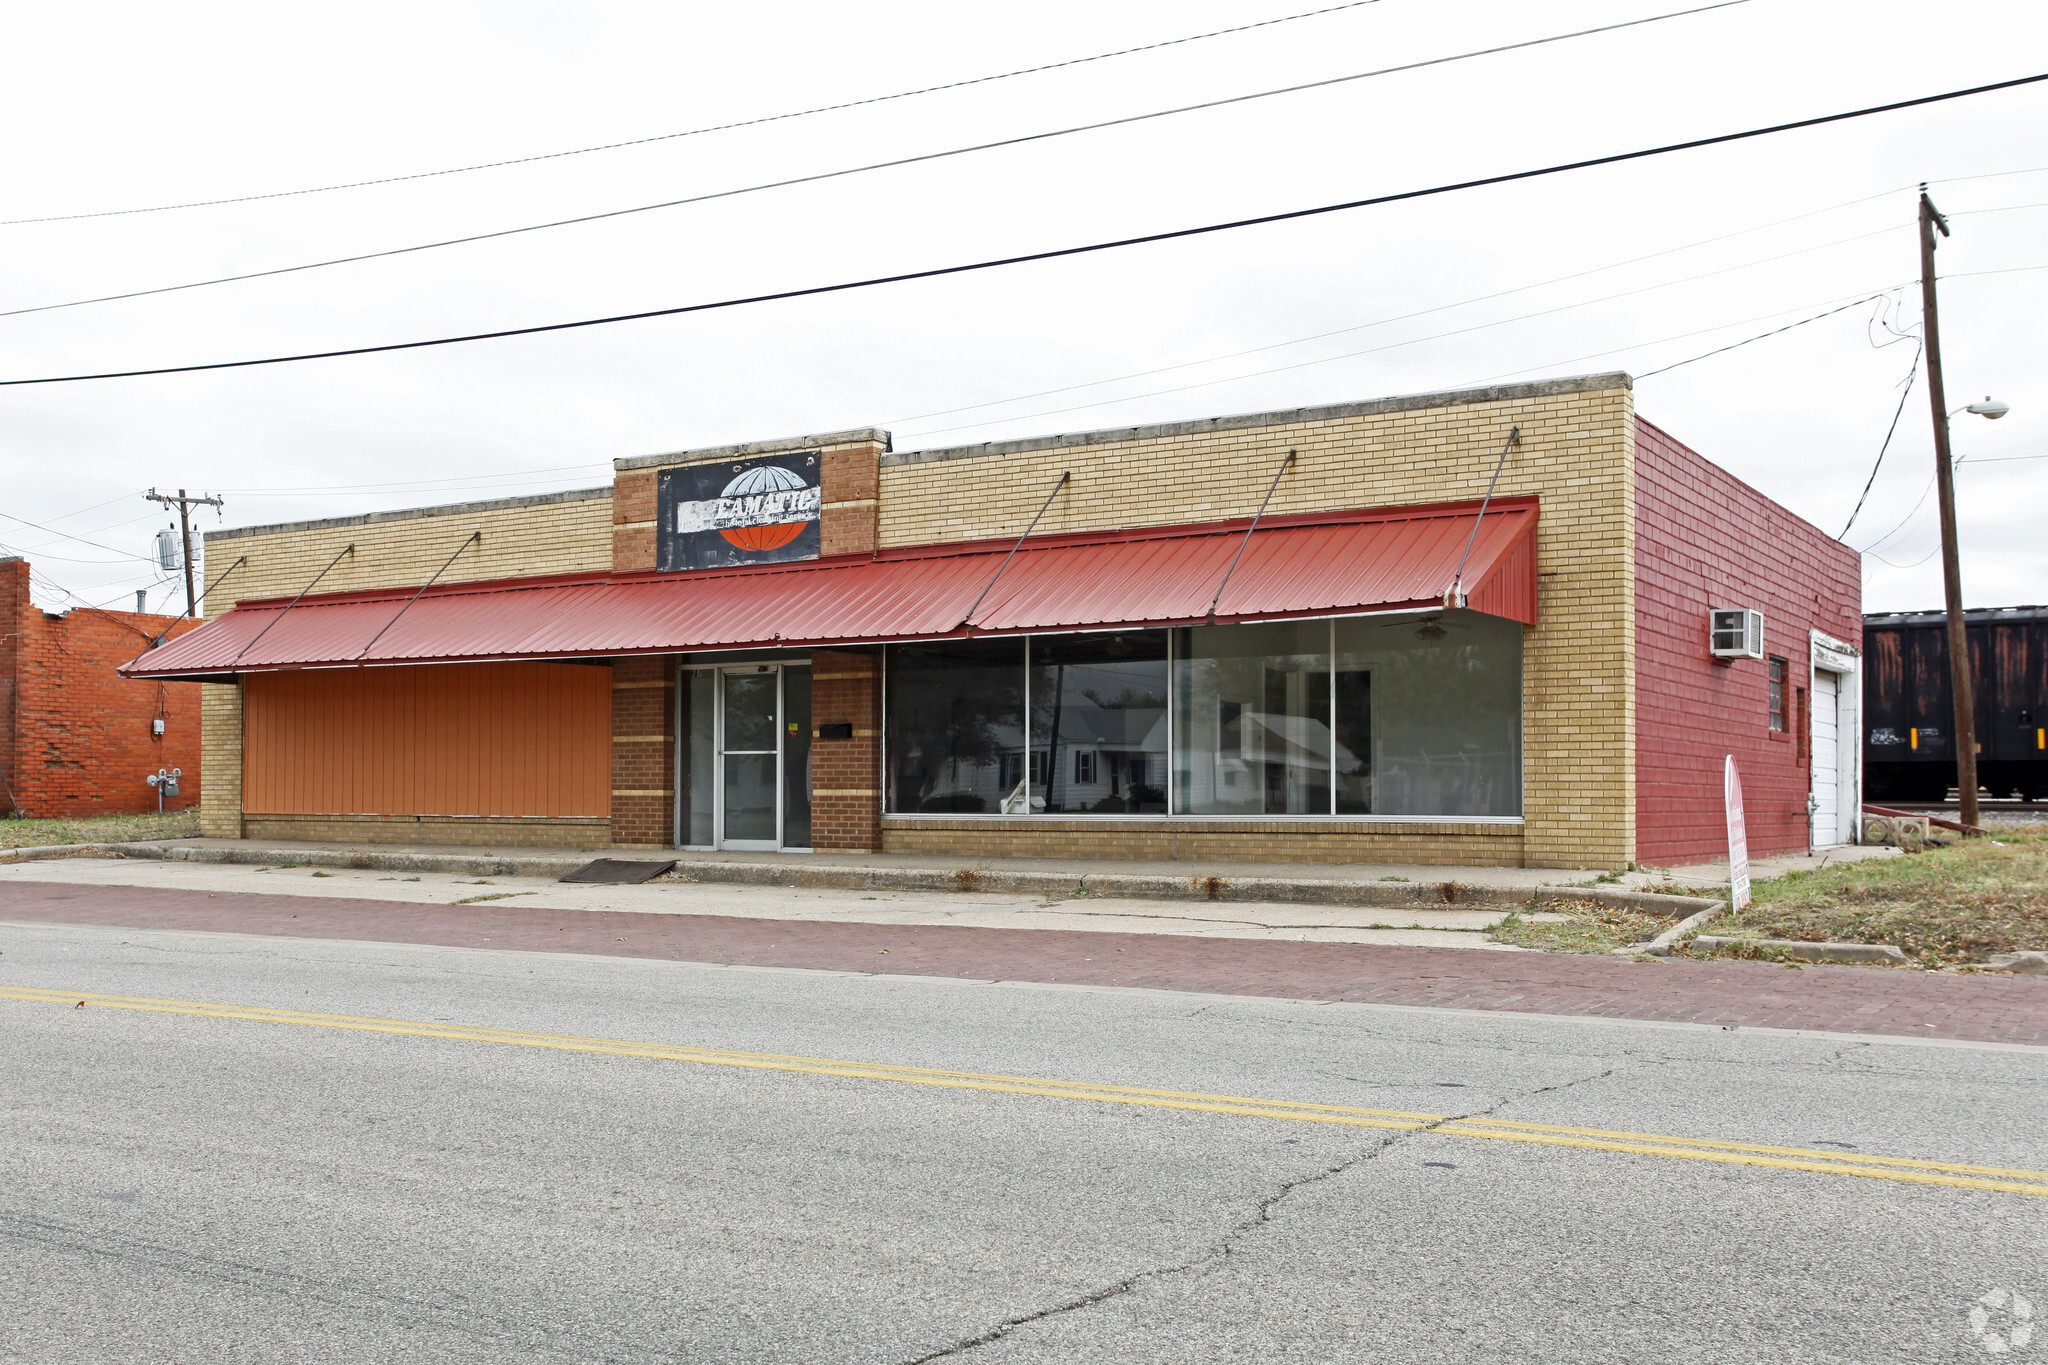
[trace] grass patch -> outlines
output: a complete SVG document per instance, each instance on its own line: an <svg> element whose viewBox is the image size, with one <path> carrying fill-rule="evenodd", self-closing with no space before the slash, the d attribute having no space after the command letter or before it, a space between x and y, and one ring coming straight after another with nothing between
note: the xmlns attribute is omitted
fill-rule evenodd
<svg viewBox="0 0 2048 1365"><path fill-rule="evenodd" d="M198 811L190 810L159 815L153 813L68 819L0 818L0 849L102 842L122 842L198 836Z"/></svg>
<svg viewBox="0 0 2048 1365"><path fill-rule="evenodd" d="M1706 933L1815 942L1890 944L1931 967L1980 963L1995 953L2048 948L2048 825L2001 828L1990 838L1957 838L1946 847L1789 875L1755 885L1752 904L1739 915L1713 921Z"/></svg>
<svg viewBox="0 0 2048 1365"><path fill-rule="evenodd" d="M1541 911L1569 916L1563 921L1529 922L1519 912L1509 915L1491 931L1493 941L1546 951L1597 954L1647 941L1670 926L1673 921L1624 906L1589 900L1542 901Z"/></svg>

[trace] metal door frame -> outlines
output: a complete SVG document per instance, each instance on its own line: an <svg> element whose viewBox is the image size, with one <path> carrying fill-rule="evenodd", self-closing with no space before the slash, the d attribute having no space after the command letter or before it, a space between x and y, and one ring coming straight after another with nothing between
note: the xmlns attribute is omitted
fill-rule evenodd
<svg viewBox="0 0 2048 1365"><path fill-rule="evenodd" d="M1858 842L1861 828L1863 735L1861 657L1856 647L1809 629L1808 732L1804 739L1808 756L1809 804L1809 837L1814 848L1838 847ZM1812 740L1812 724L1818 712L1816 679L1822 671L1833 675L1835 687L1836 759L1835 787L1836 827L1831 832L1818 829L1818 770Z"/></svg>
<svg viewBox="0 0 2048 1365"><path fill-rule="evenodd" d="M712 670L717 676L714 711L714 756L717 763L713 786L713 849L743 851L779 851L783 849L785 790L784 698L783 663L753 663L718 665ZM774 768L775 834L772 840L731 840L726 837L726 760L729 754L725 746L726 680L729 675L756 675L774 673ZM742 754L759 754L771 751L735 751Z"/></svg>

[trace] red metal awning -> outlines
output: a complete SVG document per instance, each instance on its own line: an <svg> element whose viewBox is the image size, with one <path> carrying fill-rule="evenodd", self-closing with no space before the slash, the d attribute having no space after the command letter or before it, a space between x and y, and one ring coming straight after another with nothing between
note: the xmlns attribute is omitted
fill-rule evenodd
<svg viewBox="0 0 2048 1365"><path fill-rule="evenodd" d="M674 573L604 573L435 585L408 606L412 588L250 601L122 667L123 676L193 679L280 669L511 659L597 658L636 654L841 645L1007 634L1202 624L1211 619L1211 600L1229 575L1214 621L1243 622L1441 607L1473 532L1477 503L1269 517L1247 535L1248 521L1031 538L1006 562L1014 541L928 546L752 568ZM1463 574L1469 608L1531 624L1536 620L1535 498L1524 496L1489 503Z"/></svg>

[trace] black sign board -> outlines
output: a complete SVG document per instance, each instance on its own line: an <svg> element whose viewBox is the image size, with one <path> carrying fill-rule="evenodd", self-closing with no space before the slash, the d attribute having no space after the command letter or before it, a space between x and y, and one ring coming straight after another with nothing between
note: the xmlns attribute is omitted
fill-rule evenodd
<svg viewBox="0 0 2048 1365"><path fill-rule="evenodd" d="M662 572L813 559L820 555L820 451L808 451L663 470L658 481L657 566Z"/></svg>

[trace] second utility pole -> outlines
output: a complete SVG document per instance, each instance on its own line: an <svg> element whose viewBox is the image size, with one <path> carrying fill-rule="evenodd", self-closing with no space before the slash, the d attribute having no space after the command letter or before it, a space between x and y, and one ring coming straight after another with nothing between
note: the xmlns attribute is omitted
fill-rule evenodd
<svg viewBox="0 0 2048 1365"><path fill-rule="evenodd" d="M1946 599L1946 624L1954 714L1954 746L1961 824L1974 827L1979 823L1973 693L1962 595L1950 439L1938 331L1935 266L1936 229L1944 236L1951 235L1945 220L1934 207L1922 183L1919 208L1924 338L1929 392L1932 406L1939 511Z"/></svg>
<svg viewBox="0 0 2048 1365"><path fill-rule="evenodd" d="M175 504L178 509L182 538L184 575L187 598L186 616L197 618L191 533L189 522L189 508L196 505L223 506L223 500L217 496L189 497L181 487L176 496L158 494L153 488L145 495L147 499L168 506Z"/></svg>

